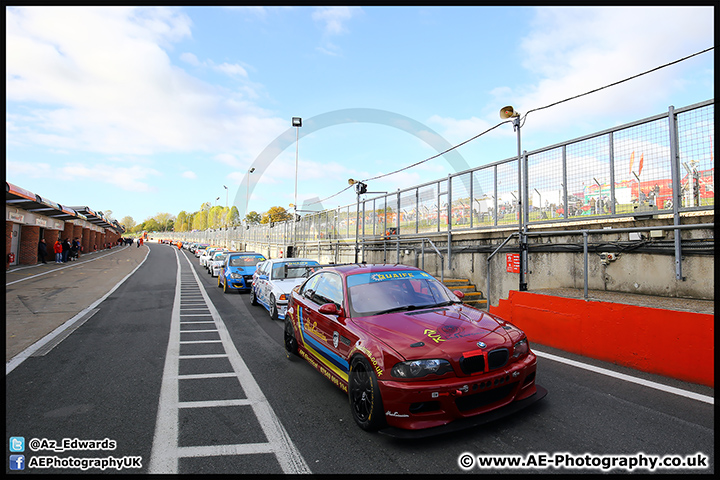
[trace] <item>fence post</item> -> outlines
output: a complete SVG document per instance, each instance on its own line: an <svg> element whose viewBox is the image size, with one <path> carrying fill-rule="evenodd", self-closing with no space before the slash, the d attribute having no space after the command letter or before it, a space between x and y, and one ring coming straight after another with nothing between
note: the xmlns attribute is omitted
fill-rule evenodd
<svg viewBox="0 0 720 480"><path fill-rule="evenodd" d="M668 112L668 123L670 147L671 173L673 197L673 209L674 225L676 226L680 224L679 210L682 198L680 174L678 137L677 126L677 119L674 110L674 106L670 105ZM675 264L676 280L686 281L682 274L681 233L679 229L674 229Z"/></svg>

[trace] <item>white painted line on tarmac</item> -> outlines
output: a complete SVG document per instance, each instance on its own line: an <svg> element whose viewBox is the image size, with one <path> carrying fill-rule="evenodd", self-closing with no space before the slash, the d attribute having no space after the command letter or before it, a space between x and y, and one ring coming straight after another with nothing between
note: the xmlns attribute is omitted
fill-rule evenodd
<svg viewBox="0 0 720 480"><path fill-rule="evenodd" d="M145 258L126 276L117 283L109 292L86 308L41 339L29 347L6 363L6 375L8 374L29 357L33 355L36 351L51 341L56 337L64 332L65 329L69 328L80 318L87 314L94 309L108 297L143 265L147 258L150 252L148 247Z"/></svg>
<svg viewBox="0 0 720 480"><path fill-rule="evenodd" d="M226 358L229 356L226 354L199 354L197 355L183 355L179 356L179 359L198 359L219 358Z"/></svg>
<svg viewBox="0 0 720 480"><path fill-rule="evenodd" d="M284 473L312 473L282 425L238 351L222 319L196 274L189 260L185 257L217 329L208 331L218 333L226 354L183 356L179 354L181 333L198 333L198 330L180 331L181 267L179 254L177 254L177 281L168 346L161 388L155 432L148 473L178 473L179 458L262 453L271 453L275 455ZM180 408L201 408L219 405L231 406L238 402L251 407L267 440L265 443L182 447L178 445ZM241 399L195 402L179 402L179 380L195 378L216 378L220 376L234 377L238 379L246 395L246 399ZM178 375L180 359L213 358L227 357L234 371L211 374Z"/></svg>
<svg viewBox="0 0 720 480"><path fill-rule="evenodd" d="M181 408L212 408L217 407L240 406L246 406L251 405L250 401L246 399L232 399L228 400L200 401L179 402L178 407Z"/></svg>
<svg viewBox="0 0 720 480"><path fill-rule="evenodd" d="M692 399L714 405L714 398L704 395L677 388L651 381L635 377L599 367L568 359L548 353L538 351L534 348L531 350L539 357L555 361L597 373L640 385Z"/></svg>

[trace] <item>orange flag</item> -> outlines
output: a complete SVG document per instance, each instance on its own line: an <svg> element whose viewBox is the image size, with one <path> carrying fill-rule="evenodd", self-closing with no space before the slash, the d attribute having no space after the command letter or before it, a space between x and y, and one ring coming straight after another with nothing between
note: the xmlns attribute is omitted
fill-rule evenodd
<svg viewBox="0 0 720 480"><path fill-rule="evenodd" d="M638 176L640 176L643 166L643 160L644 162L643 154L641 154L641 158L639 162L639 167Z"/></svg>
<svg viewBox="0 0 720 480"><path fill-rule="evenodd" d="M630 166L629 173L632 174L632 172L634 161L634 150L631 154L630 162Z"/></svg>

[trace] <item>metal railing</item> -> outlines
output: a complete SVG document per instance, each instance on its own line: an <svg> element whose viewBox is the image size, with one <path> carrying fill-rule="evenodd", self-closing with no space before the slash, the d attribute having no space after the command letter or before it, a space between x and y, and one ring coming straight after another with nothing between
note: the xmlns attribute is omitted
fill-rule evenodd
<svg viewBox="0 0 720 480"><path fill-rule="evenodd" d="M521 242L529 227L562 222L609 218L634 217L669 213L674 215L674 225L680 225L679 214L683 212L714 209L714 166L713 161L714 99L677 109L671 106L665 113L540 149L511 158L450 175L444 178L385 195L361 199L357 203L303 216L297 223L289 221L235 228L225 231L174 234L173 237L230 244L242 242L281 248L331 242L344 247L356 242L365 245L378 241L410 240L434 234L447 234L448 248L446 266L450 267L453 233L510 227L518 228ZM682 278L681 263L676 266L676 278ZM679 235L676 235L676 256L680 256Z"/></svg>

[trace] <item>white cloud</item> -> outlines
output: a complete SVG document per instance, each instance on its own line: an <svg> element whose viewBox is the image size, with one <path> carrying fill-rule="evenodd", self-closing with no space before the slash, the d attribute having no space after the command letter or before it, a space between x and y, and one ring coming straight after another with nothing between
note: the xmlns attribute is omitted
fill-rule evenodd
<svg viewBox="0 0 720 480"><path fill-rule="evenodd" d="M224 153L220 154L214 156L213 158L219 162L225 165L235 168L240 168L242 165L242 163L238 161L236 157L231 154Z"/></svg>
<svg viewBox="0 0 720 480"><path fill-rule="evenodd" d="M180 54L180 59L185 62L193 66L200 66L202 65L200 61L198 60L197 56L191 53L187 52Z"/></svg>
<svg viewBox="0 0 720 480"><path fill-rule="evenodd" d="M217 71L218 70L230 76L248 77L247 71L241 66L237 64L233 64L223 63L217 67Z"/></svg>
<svg viewBox="0 0 720 480"><path fill-rule="evenodd" d="M523 66L537 78L534 84L512 89L516 99L514 106L522 112L541 107L624 79L697 52L713 45L713 8L645 7L581 7L577 8L538 8L530 30L523 37L520 46L524 56ZM588 112L595 116L611 116L628 108L642 110L682 86L668 80L685 66L680 64L550 109L533 114L536 125L565 125L581 122ZM494 93L508 93L503 88Z"/></svg>
<svg viewBox="0 0 720 480"><path fill-rule="evenodd" d="M57 176L53 171L53 167L47 163L39 163L21 162L9 160L5 163L8 176L18 176L22 175L34 178L52 178Z"/></svg>
<svg viewBox="0 0 720 480"><path fill-rule="evenodd" d="M180 58L187 64L215 69L243 82L235 92L198 80L173 64L165 50L178 40L190 37L191 22L185 13L172 9L122 7L7 8L6 103L10 115L18 104L24 106L24 114L13 116L13 130L7 129L9 143L29 143L54 148L105 153L145 155L164 152L218 151L258 151L273 138L285 122L271 117L247 99L256 97L259 86L248 83L248 70L238 63L215 64L211 61L200 61L193 53L183 53Z"/></svg>
<svg viewBox="0 0 720 480"><path fill-rule="evenodd" d="M332 37L347 34L349 31L347 24L352 18L363 11L357 7L320 7L315 9L311 18L322 26L323 36L323 41L321 45L317 47L317 50L324 54L331 56L337 56L341 55L341 47L329 40Z"/></svg>
<svg viewBox="0 0 720 480"><path fill-rule="evenodd" d="M339 35L349 32L346 26L346 22L349 21L358 10L357 8L347 7L322 7L315 10L312 15L313 20L322 24L324 29L324 33L328 35Z"/></svg>
<svg viewBox="0 0 720 480"><path fill-rule="evenodd" d="M429 118L428 123L438 128L443 133L443 137L447 139L451 144L455 145L474 137L492 126L488 121L474 117L467 119L456 119L441 117L437 114Z"/></svg>
<svg viewBox="0 0 720 480"><path fill-rule="evenodd" d="M490 90L483 118L448 118L437 115L428 120L452 143L456 144L482 132L501 121L498 115L500 106L511 104L522 116L529 112L619 81L698 52L714 45L713 7L593 7L559 8L539 7L527 29L520 30L519 50L526 73L517 75L518 84L499 85ZM527 140L535 135L533 147L547 146L547 133L566 135L570 132L590 132L660 113L656 105L689 87L681 72L692 67L688 62L682 62L632 80L549 108L530 112L524 124L523 139ZM514 136L513 128L499 127L484 138ZM713 77L711 65L707 81ZM673 103L662 103L664 108Z"/></svg>
<svg viewBox="0 0 720 480"><path fill-rule="evenodd" d="M60 168L57 174L62 178L70 178L74 180L88 179L94 182L100 182L107 183L126 191L137 192L154 192L158 189L150 185L146 180L156 176L162 176L161 173L154 169L138 165L126 167L113 166L102 164L89 165L69 163Z"/></svg>
<svg viewBox="0 0 720 480"><path fill-rule="evenodd" d="M195 172L191 171L186 171L182 173L182 177L185 178L193 180L197 178L197 174Z"/></svg>

